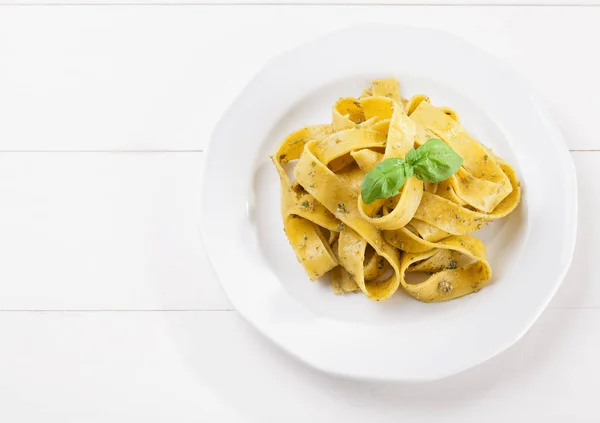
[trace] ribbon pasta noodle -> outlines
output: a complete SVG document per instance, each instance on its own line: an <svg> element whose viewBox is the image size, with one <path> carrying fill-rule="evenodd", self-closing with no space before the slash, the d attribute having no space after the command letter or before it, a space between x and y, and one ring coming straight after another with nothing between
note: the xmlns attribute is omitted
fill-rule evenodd
<svg viewBox="0 0 600 423"><path fill-rule="evenodd" d="M401 98L397 79L374 80L359 98L341 98L333 105L331 124L308 126L288 135L272 158L281 180L281 208L284 230L297 257L312 281L328 273L335 293L361 292L374 301L387 299L400 288L416 299L425 302L439 302L478 292L492 277L484 243L471 235L489 222L506 216L516 208L520 200L520 185L512 167L475 139L462 127L457 113L452 109L433 106L427 96L420 94L408 99ZM396 196L366 204L361 199L361 183L365 175L381 161L390 158L403 158L409 150L420 146L431 138L439 138L463 158L460 170L446 180L438 183L425 183L413 176L406 181ZM406 275L411 272L426 272L427 278L420 282L409 282ZM293 163L294 181L290 180L285 168Z"/></svg>

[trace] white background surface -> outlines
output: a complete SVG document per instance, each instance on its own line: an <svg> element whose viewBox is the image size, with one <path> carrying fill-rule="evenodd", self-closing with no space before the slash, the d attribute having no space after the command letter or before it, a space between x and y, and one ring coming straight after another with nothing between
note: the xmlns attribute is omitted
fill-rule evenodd
<svg viewBox="0 0 600 423"><path fill-rule="evenodd" d="M600 289L597 266L600 249L599 196L600 144L596 129L600 107L600 64L594 43L600 38L600 8L566 1L564 6L418 6L373 4L358 6L308 5L0 6L0 422L368 422L600 422L597 398L600 387ZM306 40L354 23L376 21L440 27L469 40L504 61L545 98L572 152L579 179L580 210L578 239L572 268L548 310L521 341L503 354L457 376L424 385L372 384L335 379L307 368L273 347L232 311L208 263L197 232L203 151L215 122L240 89L269 57Z"/></svg>

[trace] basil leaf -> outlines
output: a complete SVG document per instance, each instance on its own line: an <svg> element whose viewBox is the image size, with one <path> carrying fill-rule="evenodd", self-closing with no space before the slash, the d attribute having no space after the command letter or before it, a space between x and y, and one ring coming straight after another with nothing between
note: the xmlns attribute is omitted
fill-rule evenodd
<svg viewBox="0 0 600 423"><path fill-rule="evenodd" d="M417 157L417 153L415 149L413 148L411 148L408 152L405 157L405 161L412 167L416 163Z"/></svg>
<svg viewBox="0 0 600 423"><path fill-rule="evenodd" d="M414 176L425 182L434 183L446 180L458 170L462 164L463 160L453 149L441 140L432 138L418 148L409 150L404 158L392 158L384 160L364 176L361 186L361 195L364 203L369 204L378 199L388 198L397 194L407 179Z"/></svg>
<svg viewBox="0 0 600 423"><path fill-rule="evenodd" d="M391 197L397 194L405 182L407 178L411 177L413 173L412 168L401 158L390 158L380 162L369 172L365 176L361 185L361 195L364 203L369 204L378 199L382 199Z"/></svg>
<svg viewBox="0 0 600 423"><path fill-rule="evenodd" d="M435 183L446 180L458 170L462 164L463 160L451 147L441 140L432 138L418 148L410 158L410 162L407 153L407 160L413 168L415 176L424 182Z"/></svg>

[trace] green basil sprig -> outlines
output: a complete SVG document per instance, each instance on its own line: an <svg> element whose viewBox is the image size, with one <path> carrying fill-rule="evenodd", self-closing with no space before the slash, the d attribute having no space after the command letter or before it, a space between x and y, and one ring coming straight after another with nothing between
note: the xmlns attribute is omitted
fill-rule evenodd
<svg viewBox="0 0 600 423"><path fill-rule="evenodd" d="M404 158L390 158L382 161L364 176L361 187L361 195L364 203L369 204L378 199L384 199L396 195L407 179L414 176L425 182L434 183L444 181L458 171L464 160L448 145L439 139L432 138L415 150L411 149Z"/></svg>

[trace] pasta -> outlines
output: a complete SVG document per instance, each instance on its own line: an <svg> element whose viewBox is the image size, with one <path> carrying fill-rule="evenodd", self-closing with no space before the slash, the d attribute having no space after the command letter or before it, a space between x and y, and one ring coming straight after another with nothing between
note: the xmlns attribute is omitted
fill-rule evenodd
<svg viewBox="0 0 600 423"><path fill-rule="evenodd" d="M440 302L479 291L492 277L484 243L471 235L489 222L506 216L516 208L520 200L520 185L512 167L468 134L461 124L457 113L451 109L433 106L426 95L416 95L409 99L401 98L397 79L374 80L359 98L341 98L333 105L331 124L308 126L288 135L272 158L281 180L281 208L284 230L297 257L312 281L328 273L335 294L361 292L372 300L385 300L401 288L415 299L426 302ZM361 196L361 184L366 174L387 158L404 158L411 149L421 146L432 138L439 138L463 158L462 165L449 179L435 183L424 182L414 176L407 179L397 195L366 204ZM406 275L412 272L424 272L427 276L422 282L409 282ZM285 169L293 161L293 182Z"/></svg>

